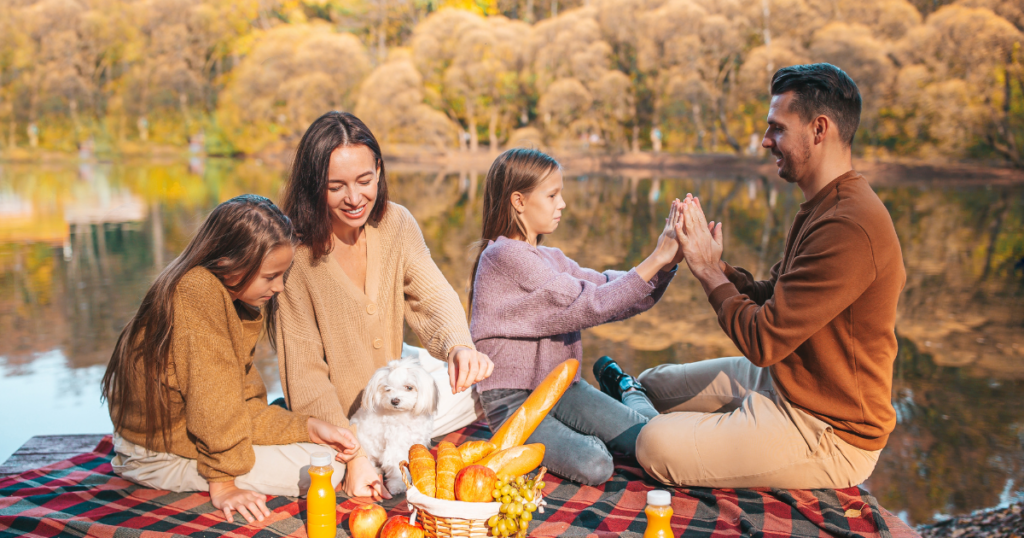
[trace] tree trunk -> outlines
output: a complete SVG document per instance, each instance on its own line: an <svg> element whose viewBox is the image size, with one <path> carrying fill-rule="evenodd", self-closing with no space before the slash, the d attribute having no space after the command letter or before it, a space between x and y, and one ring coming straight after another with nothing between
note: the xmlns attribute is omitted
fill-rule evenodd
<svg viewBox="0 0 1024 538"><path fill-rule="evenodd" d="M187 143L190 136L191 118L188 109L188 97L186 93L179 93L179 100L181 111L183 115L185 127L185 138Z"/></svg>
<svg viewBox="0 0 1024 538"><path fill-rule="evenodd" d="M534 0L527 0L526 3L524 18L523 20L528 23L533 23L535 18L534 13Z"/></svg>
<svg viewBox="0 0 1024 538"><path fill-rule="evenodd" d="M477 152L479 145L479 139L477 129L477 124L475 116L475 110L471 99L467 99L467 104L466 108L467 112L467 121L470 138L469 141L469 148L471 152Z"/></svg>
<svg viewBox="0 0 1024 538"><path fill-rule="evenodd" d="M996 121L998 133L1001 135L1004 141L1003 143L993 143L993 147L999 152L1004 154L1008 159L1018 167L1024 167L1024 156L1017 144L1010 119L1012 108L1012 77L1008 67L1004 69L1004 86L1003 84L1004 100L1002 109L1003 117Z"/></svg>
<svg viewBox="0 0 1024 538"><path fill-rule="evenodd" d="M498 120L498 116L497 107L492 108L492 109L488 127L489 143L489 148L491 152L496 152L499 150L499 146L496 132Z"/></svg>
<svg viewBox="0 0 1024 538"><path fill-rule="evenodd" d="M774 64L771 53L770 15L769 0L762 0L763 26L763 34L768 60L766 67L769 78L774 74Z"/></svg>
<svg viewBox="0 0 1024 538"><path fill-rule="evenodd" d="M378 0L379 4L379 24L377 32L378 36L377 48L378 64L379 65L384 63L386 58L386 41L387 19L387 5L386 0Z"/></svg>
<svg viewBox="0 0 1024 538"><path fill-rule="evenodd" d="M636 153L640 153L640 127L639 113L635 99L632 106L632 131L630 145L631 152Z"/></svg>
<svg viewBox="0 0 1024 538"><path fill-rule="evenodd" d="M723 133L728 144L738 153L742 150L738 142L730 133L728 129L724 107L720 101L719 103L718 109L719 113L719 121Z"/></svg>
<svg viewBox="0 0 1024 538"><path fill-rule="evenodd" d="M691 109L697 134L697 138L695 151L704 151L704 139L705 131L703 123L701 105L694 103Z"/></svg>

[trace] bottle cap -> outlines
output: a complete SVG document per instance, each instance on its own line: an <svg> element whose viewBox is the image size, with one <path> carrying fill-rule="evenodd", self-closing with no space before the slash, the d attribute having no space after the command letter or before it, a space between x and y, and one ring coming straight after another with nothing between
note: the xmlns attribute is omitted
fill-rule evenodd
<svg viewBox="0 0 1024 538"><path fill-rule="evenodd" d="M647 504L657 506L669 506L671 503L671 493L665 490L652 490L647 493Z"/></svg>
<svg viewBox="0 0 1024 538"><path fill-rule="evenodd" d="M321 467L330 466L332 462L332 458L330 454L326 452L316 452L311 455L310 464L315 467Z"/></svg>

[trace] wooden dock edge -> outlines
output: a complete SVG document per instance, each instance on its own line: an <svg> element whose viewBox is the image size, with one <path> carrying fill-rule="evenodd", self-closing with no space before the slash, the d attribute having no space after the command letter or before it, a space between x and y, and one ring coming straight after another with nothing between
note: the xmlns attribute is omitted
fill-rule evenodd
<svg viewBox="0 0 1024 538"><path fill-rule="evenodd" d="M106 434L84 434L80 435L45 435L32 437L0 466L0 478L52 464L93 450Z"/></svg>

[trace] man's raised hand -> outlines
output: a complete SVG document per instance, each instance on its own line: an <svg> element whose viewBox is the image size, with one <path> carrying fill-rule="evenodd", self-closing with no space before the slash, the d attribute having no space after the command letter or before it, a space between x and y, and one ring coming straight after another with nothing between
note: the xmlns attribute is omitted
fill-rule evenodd
<svg viewBox="0 0 1024 538"><path fill-rule="evenodd" d="M708 295L717 286L728 282L721 268L721 259L723 251L723 236L721 223L708 222L700 205L699 198L688 196L682 203L682 217L676 227L676 232L683 255L688 267L701 283Z"/></svg>

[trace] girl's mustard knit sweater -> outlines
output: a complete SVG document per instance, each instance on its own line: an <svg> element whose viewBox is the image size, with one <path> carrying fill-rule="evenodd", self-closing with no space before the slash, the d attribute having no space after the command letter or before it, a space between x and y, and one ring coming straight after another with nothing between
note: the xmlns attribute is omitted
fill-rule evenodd
<svg viewBox="0 0 1024 538"><path fill-rule="evenodd" d="M159 433L147 445L143 400L154 396L145 394L141 367L136 369L136 375L125 380L132 384L131 400L127 406L125 425L118 433L128 441L158 452L167 452L198 461L198 473L210 482L227 481L250 471L256 461L252 445L271 445L309 442L308 416L290 412L280 407L268 405L266 388L257 368L253 365L253 352L261 331L263 316L261 312L252 320L245 307L234 302L218 278L204 268L196 267L184 275L175 289L173 302L174 316L169 366L165 382L170 389L170 437L167 445Z"/></svg>

